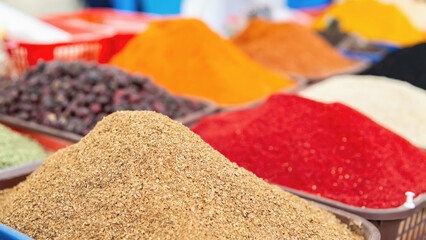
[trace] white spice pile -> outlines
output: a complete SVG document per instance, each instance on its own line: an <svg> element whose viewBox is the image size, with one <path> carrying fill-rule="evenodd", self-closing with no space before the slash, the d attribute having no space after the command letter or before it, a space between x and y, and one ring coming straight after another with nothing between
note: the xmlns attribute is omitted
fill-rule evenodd
<svg viewBox="0 0 426 240"><path fill-rule="evenodd" d="M36 239L352 239L363 239L353 233L330 213L320 209L308 202L268 184L251 173L231 162L207 144L197 135L179 123L157 113L138 111L125 111L115 113L105 118L85 137L79 142L54 154L26 180L11 190L0 193L0 222L16 229Z"/></svg>
<svg viewBox="0 0 426 240"><path fill-rule="evenodd" d="M426 91L405 82L384 77L372 76L366 76L347 75L333 77L312 86L300 92L300 96L326 103L339 102L351 107L366 115L378 123L403 137L414 145L421 147L426 148Z"/></svg>

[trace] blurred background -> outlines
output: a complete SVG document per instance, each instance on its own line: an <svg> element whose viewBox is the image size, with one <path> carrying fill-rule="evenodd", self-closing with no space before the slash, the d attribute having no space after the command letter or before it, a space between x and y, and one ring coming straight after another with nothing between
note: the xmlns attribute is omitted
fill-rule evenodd
<svg viewBox="0 0 426 240"><path fill-rule="evenodd" d="M233 136L237 139L215 139L226 150L234 147L238 156L246 149L253 161L266 169L252 165L252 170L269 181L284 185L288 182L284 177L277 183L267 177L293 176L296 183L313 181L317 172L336 179L303 186L286 186L321 196L317 188L332 191L331 199L362 208L399 208L412 193L406 191L415 189L416 196L423 193L423 205L405 215L413 222L380 216L355 212L375 223L384 239L426 239L425 183L426 109L426 0L140 0L0 0L0 123L36 140L50 153L80 140L105 116L120 110L152 110L168 116L190 127L201 121L212 122L212 133L219 132L218 136ZM292 166L280 164L286 156L297 164L306 164L299 175ZM340 170L352 174L340 175L322 166L334 160ZM347 116L336 102L346 105L349 111L360 112L359 121ZM240 129L222 128L221 116L231 122ZM37 160L25 156L19 161L11 161L8 167ZM245 117L247 107L263 118ZM276 167L265 160L264 153L276 160ZM307 164L306 155L314 160L325 159L317 164ZM275 148L269 143L268 133L281 148ZM336 188L337 184L323 186L319 184L337 181L342 188ZM363 179L373 178L369 184L352 181ZM236 137L253 138L252 142L241 141ZM316 107L306 110L313 103L303 98L315 100ZM9 145L0 146L0 152L10 149ZM21 148L21 144L11 138L10 142ZM288 104L294 108L293 112L286 112ZM344 190L350 196L342 200ZM261 126L251 131L251 124ZM3 136L13 135L7 131ZM364 185L370 192L364 192Z"/></svg>

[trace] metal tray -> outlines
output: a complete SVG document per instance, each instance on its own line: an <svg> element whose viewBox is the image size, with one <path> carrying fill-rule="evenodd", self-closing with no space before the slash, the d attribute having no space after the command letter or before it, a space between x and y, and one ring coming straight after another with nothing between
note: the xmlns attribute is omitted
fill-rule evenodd
<svg viewBox="0 0 426 240"><path fill-rule="evenodd" d="M383 209L378 209L362 208L350 205L304 192L285 187L279 186L284 190L299 196L308 200L323 204L355 214L370 221L372 223L379 229L383 240L422 240L426 239L426 193L421 194L414 199L415 207L414 209L409 209L403 206L397 208Z"/></svg>

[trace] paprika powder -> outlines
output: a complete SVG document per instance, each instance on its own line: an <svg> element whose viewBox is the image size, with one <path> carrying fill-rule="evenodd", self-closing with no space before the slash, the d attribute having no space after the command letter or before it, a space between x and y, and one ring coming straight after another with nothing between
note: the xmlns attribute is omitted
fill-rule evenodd
<svg viewBox="0 0 426 240"><path fill-rule="evenodd" d="M426 153L412 145L407 141L358 112L340 103L326 104L291 95L273 95L264 103L256 108L231 112L226 112L204 118L192 130L197 133L208 143L230 160L272 183L300 190L355 206L370 208L395 208L405 203L405 191L411 191L418 195L426 191Z"/></svg>

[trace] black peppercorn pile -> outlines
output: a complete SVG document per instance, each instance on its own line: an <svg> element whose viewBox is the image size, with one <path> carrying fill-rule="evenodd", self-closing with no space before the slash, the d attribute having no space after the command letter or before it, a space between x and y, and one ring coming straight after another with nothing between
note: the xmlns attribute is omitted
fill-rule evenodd
<svg viewBox="0 0 426 240"><path fill-rule="evenodd" d="M82 135L86 135L103 117L113 112L121 110L152 110L163 114L175 119L183 117L191 113L204 109L208 104L171 95L166 90L155 85L150 79L137 75L131 75L111 66L79 61L75 62L52 61L47 63L41 62L36 66L31 67L17 79L10 81L0 81L0 113L16 117L20 119L32 121L48 126L64 130Z"/></svg>
<svg viewBox="0 0 426 240"><path fill-rule="evenodd" d="M421 88L426 89L426 43L422 43L411 47L405 48L399 50L389 54L380 62L374 65L360 74L366 75L370 75L385 76L391 78L402 80L408 82L413 85Z"/></svg>

